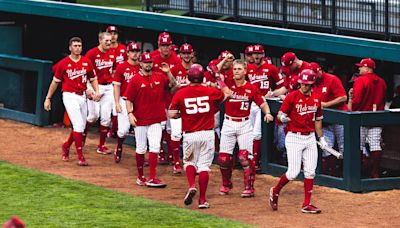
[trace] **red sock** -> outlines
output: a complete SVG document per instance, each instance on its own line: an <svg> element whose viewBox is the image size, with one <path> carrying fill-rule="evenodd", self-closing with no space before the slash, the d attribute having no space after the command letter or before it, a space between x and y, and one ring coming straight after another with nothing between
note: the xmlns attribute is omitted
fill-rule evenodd
<svg viewBox="0 0 400 228"><path fill-rule="evenodd" d="M171 136L167 131L163 131L162 137L163 139L167 144L167 157L168 159L173 160L173 147L171 143ZM164 153L165 155L165 150Z"/></svg>
<svg viewBox="0 0 400 228"><path fill-rule="evenodd" d="M111 120L112 122L112 132L117 132L118 128L118 116L112 116Z"/></svg>
<svg viewBox="0 0 400 228"><path fill-rule="evenodd" d="M73 134L73 132L72 129L69 135L69 137L68 137L66 142L64 142L63 147L68 148L71 146L74 141Z"/></svg>
<svg viewBox="0 0 400 228"><path fill-rule="evenodd" d="M185 170L187 178L189 184L189 188L194 188L195 186L196 169L193 165L188 165Z"/></svg>
<svg viewBox="0 0 400 228"><path fill-rule="evenodd" d="M122 146L125 139L126 138L120 138L118 135L117 140L117 150L122 150Z"/></svg>
<svg viewBox="0 0 400 228"><path fill-rule="evenodd" d="M199 201L201 202L205 202L206 200L206 192L208 185L209 178L209 174L208 171L203 171L199 173L199 186L200 192Z"/></svg>
<svg viewBox="0 0 400 228"><path fill-rule="evenodd" d="M289 181L286 176L286 173L284 173L281 177L277 184L274 188L274 192L275 194L279 194L281 190Z"/></svg>
<svg viewBox="0 0 400 228"><path fill-rule="evenodd" d="M180 143L181 145L180 141L177 141L171 140L170 143L173 157L174 165L179 165L180 163L180 158L179 154L180 150Z"/></svg>
<svg viewBox="0 0 400 228"><path fill-rule="evenodd" d="M144 176L144 169L143 171L144 163L144 154L140 154L136 153L136 161L138 173L138 177L143 178Z"/></svg>
<svg viewBox="0 0 400 228"><path fill-rule="evenodd" d="M156 170L158 159L158 154L154 152L150 152L148 153L149 157L149 178L151 179L155 179L156 177Z"/></svg>
<svg viewBox="0 0 400 228"><path fill-rule="evenodd" d="M381 155L381 151L373 151L371 152L372 166L372 170L371 177L374 178L379 178L380 174L380 167Z"/></svg>
<svg viewBox="0 0 400 228"><path fill-rule="evenodd" d="M259 161L259 157L261 149L261 140L253 140L253 153L255 162L258 167Z"/></svg>
<svg viewBox="0 0 400 228"><path fill-rule="evenodd" d="M217 133L215 131L215 151L219 152L220 140Z"/></svg>
<svg viewBox="0 0 400 228"><path fill-rule="evenodd" d="M311 197L313 186L314 180L312 179L304 178L304 200L303 207L309 205L311 201Z"/></svg>
<svg viewBox="0 0 400 228"><path fill-rule="evenodd" d="M99 145L99 147L104 146L105 142L107 136L108 128L102 125L100 125L100 139L98 147Z"/></svg>
<svg viewBox="0 0 400 228"><path fill-rule="evenodd" d="M78 156L78 158L79 160L84 159L83 154L83 145L82 147L83 139L83 134L80 132L73 132L73 137L75 144L76 149Z"/></svg>

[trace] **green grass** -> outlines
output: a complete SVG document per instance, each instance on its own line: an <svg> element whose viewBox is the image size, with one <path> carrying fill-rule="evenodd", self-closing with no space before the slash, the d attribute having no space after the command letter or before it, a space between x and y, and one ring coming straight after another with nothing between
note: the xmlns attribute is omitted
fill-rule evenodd
<svg viewBox="0 0 400 228"><path fill-rule="evenodd" d="M150 227L162 226L167 227L246 227L246 225L233 221L203 214L198 212L161 203L143 198L105 189L92 185L37 171L8 164L0 161L0 224L13 215L17 215L30 227L137 227L141 226Z"/></svg>

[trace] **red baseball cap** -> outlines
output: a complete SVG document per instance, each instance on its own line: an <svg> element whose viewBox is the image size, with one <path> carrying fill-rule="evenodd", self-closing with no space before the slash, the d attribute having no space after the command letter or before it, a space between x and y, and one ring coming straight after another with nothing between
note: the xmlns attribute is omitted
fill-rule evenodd
<svg viewBox="0 0 400 228"><path fill-rule="evenodd" d="M172 44L171 47L172 50L176 52L176 51L180 50L179 49L178 45L174 44Z"/></svg>
<svg viewBox="0 0 400 228"><path fill-rule="evenodd" d="M310 62L311 68L314 72L314 73L318 74L318 73L321 69L320 65L319 64L315 62L311 62L311 64Z"/></svg>
<svg viewBox="0 0 400 228"><path fill-rule="evenodd" d="M115 26L108 26L106 30L106 32L118 32L118 28Z"/></svg>
<svg viewBox="0 0 400 228"><path fill-rule="evenodd" d="M225 50L226 51L221 52L218 58L219 60L223 60L228 54L233 54L229 51Z"/></svg>
<svg viewBox="0 0 400 228"><path fill-rule="evenodd" d="M370 58L364 58L366 59L362 59L360 62L360 63L355 64L356 66L363 67L363 66L366 67L373 69L375 69L376 65L374 61L375 60L373 60Z"/></svg>
<svg viewBox="0 0 400 228"><path fill-rule="evenodd" d="M145 52L141 54L139 61L144 63L151 62L153 61L151 57L151 54L149 52Z"/></svg>
<svg viewBox="0 0 400 228"><path fill-rule="evenodd" d="M250 45L246 47L245 52L246 55L251 54L253 53L254 47L251 45Z"/></svg>
<svg viewBox="0 0 400 228"><path fill-rule="evenodd" d="M168 45L172 44L172 42L170 34L166 32L163 32L159 34L158 39L158 44L170 44Z"/></svg>
<svg viewBox="0 0 400 228"><path fill-rule="evenodd" d="M296 57L295 53L291 52L288 52L284 54L281 59L281 64L284 66L289 66L293 63L296 58Z"/></svg>
<svg viewBox="0 0 400 228"><path fill-rule="evenodd" d="M136 43L132 42L128 44L127 48L127 52L130 51L136 50L140 51L141 50L140 47L139 43Z"/></svg>
<svg viewBox="0 0 400 228"><path fill-rule="evenodd" d="M258 44L256 45L254 45L253 48L253 53L260 53L264 54L265 52L264 51L264 47L262 45Z"/></svg>
<svg viewBox="0 0 400 228"><path fill-rule="evenodd" d="M181 45L179 52L182 53L191 53L193 52L193 48L190 44L184 43L186 44Z"/></svg>

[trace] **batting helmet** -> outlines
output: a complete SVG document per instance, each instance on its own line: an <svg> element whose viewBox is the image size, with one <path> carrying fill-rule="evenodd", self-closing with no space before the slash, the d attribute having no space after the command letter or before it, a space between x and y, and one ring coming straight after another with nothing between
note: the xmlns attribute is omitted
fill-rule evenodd
<svg viewBox="0 0 400 228"><path fill-rule="evenodd" d="M195 83L202 83L203 81L204 75L204 71L203 67L199 64L193 64L188 71L188 78L190 82Z"/></svg>
<svg viewBox="0 0 400 228"><path fill-rule="evenodd" d="M314 84L316 79L316 75L313 70L309 69L305 69L299 74L298 83L303 84L310 84L310 85Z"/></svg>

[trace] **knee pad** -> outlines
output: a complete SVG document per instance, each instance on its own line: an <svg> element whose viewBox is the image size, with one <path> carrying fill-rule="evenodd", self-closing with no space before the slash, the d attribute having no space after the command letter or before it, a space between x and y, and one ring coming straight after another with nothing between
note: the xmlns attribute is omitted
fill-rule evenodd
<svg viewBox="0 0 400 228"><path fill-rule="evenodd" d="M246 150L239 150L238 157L239 161L242 166L242 167L246 167L250 165L249 152Z"/></svg>
<svg viewBox="0 0 400 228"><path fill-rule="evenodd" d="M233 164L232 165L232 160L233 156L231 154L225 153L219 153L218 160L218 162L221 168L227 168L225 169L231 168Z"/></svg>

